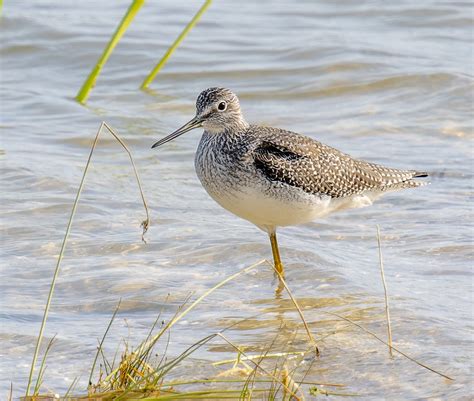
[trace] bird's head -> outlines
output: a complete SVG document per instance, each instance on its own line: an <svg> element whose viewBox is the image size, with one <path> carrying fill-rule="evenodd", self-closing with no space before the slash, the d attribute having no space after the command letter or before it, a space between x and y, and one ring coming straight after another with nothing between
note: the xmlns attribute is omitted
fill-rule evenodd
<svg viewBox="0 0 474 401"><path fill-rule="evenodd" d="M181 135L193 129L202 127L208 132L212 134L217 134L225 132L237 132L247 128L248 124L243 117L241 112L239 100L235 94L228 89L212 87L201 92L196 101L196 114L194 118L177 130L154 144L152 149L172 140Z"/></svg>

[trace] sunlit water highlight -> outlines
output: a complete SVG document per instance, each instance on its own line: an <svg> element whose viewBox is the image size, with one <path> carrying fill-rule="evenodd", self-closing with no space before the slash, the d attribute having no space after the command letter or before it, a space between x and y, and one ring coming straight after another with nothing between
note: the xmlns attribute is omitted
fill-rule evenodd
<svg viewBox="0 0 474 401"><path fill-rule="evenodd" d="M220 209L201 188L193 170L193 157L200 133L190 134L153 152L149 146L193 116L195 96L207 86L227 86L239 94L247 120L304 133L358 157L396 167L431 171L431 186L387 196L371 208L346 212L308 225L280 230L280 245L289 283L317 337L328 335L320 345L322 354L306 379L342 383L369 399L468 399L472 394L472 93L472 6L462 2L335 3L331 2L215 2L158 77L148 93L136 89L201 3L163 1L146 3L106 66L85 108L72 100L128 5L128 1L64 3L46 0L33 3L6 2L0 22L1 34L2 230L0 394L6 394L12 380L16 395L23 393L52 273L73 200L95 131L103 119L110 123L129 144L138 165L153 215L147 244L140 243L142 208L126 154L109 138L101 140L83 195L59 278L46 331L46 340L58 334L45 377L45 386L63 393L77 375L83 389L97 344L120 297L124 305L105 347L112 353L123 336L135 344L143 338L161 308L168 319L189 293L199 294L231 274L272 254L264 233ZM304 347L302 326L287 297L275 298L272 271L265 265L216 292L174 329L168 352L174 356L201 338L247 317L258 315L228 331L229 338L253 351L263 349L277 337L283 347L299 326L297 346ZM385 337L383 292L378 265L376 223L381 229L395 344L414 357L456 379L452 384L399 357L390 361L385 347L354 327L324 313L333 312L349 317ZM217 342L196 352L193 359L205 376L216 373L208 362L232 357L232 349Z"/></svg>

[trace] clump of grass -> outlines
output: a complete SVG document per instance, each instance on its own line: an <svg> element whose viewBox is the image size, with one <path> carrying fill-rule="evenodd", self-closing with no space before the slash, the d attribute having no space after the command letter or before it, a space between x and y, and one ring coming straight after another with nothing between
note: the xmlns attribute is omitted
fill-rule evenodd
<svg viewBox="0 0 474 401"><path fill-rule="evenodd" d="M229 282L261 265L267 261L263 260L228 277L207 291L190 304L188 299L176 312L174 316L155 333L152 333L161 317L160 313L145 340L132 350L127 344L116 367L104 357L102 365L105 369L99 373L99 380L95 385L90 381L88 398L112 396L116 399L127 399L135 397L139 394L146 395L146 399L170 399L186 397L192 398L212 395L222 397L225 393L225 398L251 399L254 394L266 393L271 394L282 392L291 396L295 400L305 399L299 393L299 386L288 371L277 365L272 371L264 366L264 362L271 360L276 356L286 358L290 355L306 356L309 351L298 351L271 353L273 343L260 355L248 356L240 347L235 344L223 333L231 327L225 330L203 338L174 358L166 358L164 353L159 359L154 361L152 355L158 355L154 348L161 338L170 338L165 336L174 325L213 292ZM237 380L207 379L187 381L169 381L168 376L172 371L194 352L203 346L219 338L236 350L238 356L233 367L225 374L240 373L245 373L247 377ZM197 391L177 392L176 387L187 384L213 386L212 390L207 389ZM229 389L228 383L241 384L241 389ZM103 355L102 346L105 336L100 343L97 353ZM227 383L227 387L221 388L215 386L222 383ZM261 383L269 383L269 388L263 388ZM229 361L223 361L213 366L223 365ZM107 334L112 323L113 318L106 329ZM97 357L96 356L91 373L91 378ZM241 363L244 368L238 368Z"/></svg>
<svg viewBox="0 0 474 401"><path fill-rule="evenodd" d="M102 368L96 384L90 383L87 399L93 401L104 400L129 400L139 398L145 400L204 399L232 399L249 400L253 399L272 400L305 400L303 387L309 393L318 390L321 394L344 395L348 394L325 389L345 387L336 383L318 383L303 381L310 366L304 370L301 363L312 349L304 351L287 351L273 352L276 339L258 354L248 355L224 333L243 321L240 321L219 332L205 337L196 342L176 357L167 357L166 353L169 336L163 345L164 351L160 354L156 349L157 342L155 339L163 338L165 333L169 333L169 324L159 328L157 333L153 334L157 322L161 320L160 312L145 340L133 349L126 343L117 365L109 362L102 351L102 340L97 353L103 356ZM217 362L212 366L223 366L230 362L234 365L229 369L218 372L211 378L177 380L171 378L173 370L181 364L196 351L205 345L218 340L222 341L237 352L237 358L231 361L227 360ZM177 322L195 303L186 307L187 301L176 312L169 322ZM288 357L297 355L299 359L292 369L288 369ZM107 334L117 313L118 307L106 330Z"/></svg>

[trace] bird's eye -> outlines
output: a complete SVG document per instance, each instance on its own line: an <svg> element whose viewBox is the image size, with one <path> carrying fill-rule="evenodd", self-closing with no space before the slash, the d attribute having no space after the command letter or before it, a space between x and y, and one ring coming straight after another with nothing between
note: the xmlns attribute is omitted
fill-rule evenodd
<svg viewBox="0 0 474 401"><path fill-rule="evenodd" d="M218 106L218 110L221 111L225 111L227 107L227 106L226 102L223 101L219 103Z"/></svg>

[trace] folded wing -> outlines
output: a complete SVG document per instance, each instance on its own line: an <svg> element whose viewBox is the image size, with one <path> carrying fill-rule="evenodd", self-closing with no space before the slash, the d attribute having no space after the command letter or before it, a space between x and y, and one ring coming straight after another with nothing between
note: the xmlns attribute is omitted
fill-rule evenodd
<svg viewBox="0 0 474 401"><path fill-rule="evenodd" d="M292 132L282 130L278 135L274 135L269 131L253 152L254 162L258 170L270 180L297 187L308 193L319 195L325 195L335 198L345 197L370 191L386 191L418 186L424 184L412 179L416 177L424 177L428 174L409 170L399 170L355 159L337 150L312 139Z"/></svg>

